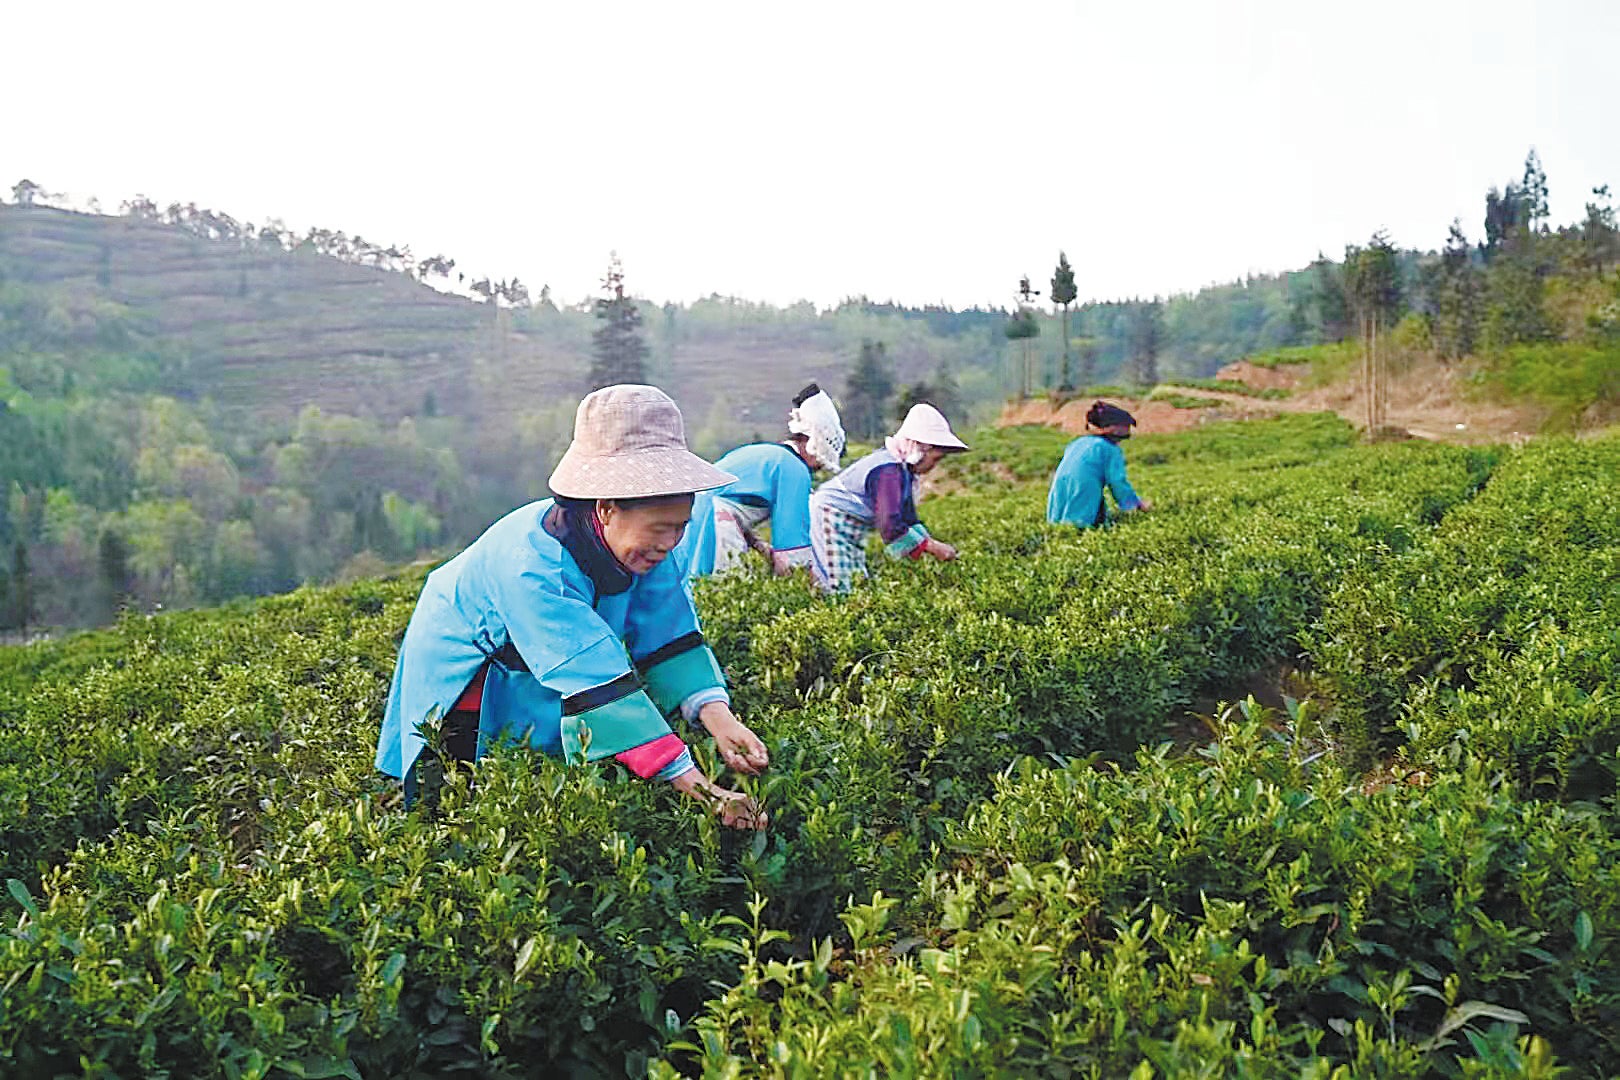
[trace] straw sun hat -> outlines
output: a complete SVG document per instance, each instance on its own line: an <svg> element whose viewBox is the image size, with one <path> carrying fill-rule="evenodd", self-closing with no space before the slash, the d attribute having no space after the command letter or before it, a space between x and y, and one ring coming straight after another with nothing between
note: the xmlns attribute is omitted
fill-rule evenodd
<svg viewBox="0 0 1620 1080"><path fill-rule="evenodd" d="M572 442L552 473L549 483L552 494L578 499L623 499L692 493L721 486L737 479L688 451L682 416L673 399L654 386L626 384L606 387L589 393L578 405Z"/></svg>

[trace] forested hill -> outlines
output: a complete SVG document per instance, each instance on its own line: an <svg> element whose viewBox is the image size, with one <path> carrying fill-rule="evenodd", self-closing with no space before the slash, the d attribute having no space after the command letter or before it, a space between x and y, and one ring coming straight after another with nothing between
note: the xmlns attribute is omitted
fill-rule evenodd
<svg viewBox="0 0 1620 1080"><path fill-rule="evenodd" d="M482 302L449 291L476 289L437 263L439 290L419 280L429 263L324 229L298 237L272 225L256 229L196 207L138 208L116 217L36 205L0 205L0 632L97 623L127 604L173 606L274 591L369 570L464 543L507 509L545 493L545 477L568 439L574 405L587 388L595 319L589 308L529 302L512 284ZM854 304L834 314L715 298L684 307L639 304L649 380L667 387L683 405L694 446L707 455L782 430L789 397L812 378L839 389L864 340L880 363L884 397L945 365L980 402L1000 398L1001 316L956 314L948 327Z"/></svg>
<svg viewBox="0 0 1620 1080"><path fill-rule="evenodd" d="M321 229L301 237L276 229L257 230L195 207L113 217L42 206L0 206L0 281L35 287L34 307L59 330L93 321L168 357L162 389L184 400L210 400L226 411L249 409L259 418L288 420L305 406L390 421L428 411L500 422L586 390L594 319L587 308L474 299L432 287L407 271L410 255ZM1015 383L1000 309L914 308L856 299L822 313L808 304L783 308L716 296L688 305L640 303L652 377L681 401L695 430L711 419L742 422L714 435L723 443L757 417L774 422L783 397L811 378L841 389L863 339L885 343L893 380L903 385L949 367L970 403L993 404ZM1284 275L1222 285L1167 303L1156 346L1161 370L1196 377L1253 351L1295 344L1307 339ZM1089 377L1111 380L1133 359L1136 303L1084 304L1074 310L1071 332L1088 350ZM1060 335L1048 331L1040 343L1040 382L1057 382ZM13 318L6 330L16 336L29 320Z"/></svg>
<svg viewBox="0 0 1620 1080"><path fill-rule="evenodd" d="M297 235L275 221L256 227L187 203L161 208L139 197L115 216L55 205L38 185L21 182L0 219L0 632L100 623L123 606L187 605L359 574L465 543L506 510L545 493L545 479L569 437L574 405L589 383L597 318L592 302L559 305L512 280L476 279L447 256L423 257L321 227ZM790 394L812 379L833 389L855 434L869 438L887 427L904 401L926 395L957 417L991 414L1018 384L1022 346L1008 343L1006 310L911 308L857 298L823 311L807 303L781 308L716 295L684 306L632 300L646 352L644 378L668 388L684 408L693 447L707 456L781 430ZM1291 343L1284 278L1267 278L1169 302L1158 344L1163 370L1195 374L1255 348ZM1137 303L1076 308L1072 330L1085 338L1086 377L1112 378L1140 342L1128 336ZM1044 318L1048 329L1031 353L1046 385L1061 378L1056 317Z"/></svg>
<svg viewBox="0 0 1620 1080"><path fill-rule="evenodd" d="M910 400L931 399L955 419L987 419L1009 395L1208 376L1224 363L1256 353L1318 353L1351 371L1353 326L1388 327L1394 359L1474 365L1469 386L1540 399L1556 415L1597 423L1620 408L1620 237L1606 187L1597 191L1582 222L1553 230L1546 219L1546 178L1532 152L1521 180L1486 194L1486 240L1475 247L1456 224L1442 254L1397 251L1383 235L1309 268L1210 287L1190 296L1077 303L1067 259L1025 281L1017 307L953 310L852 298L828 310L802 303L783 308L717 295L686 305L647 303L618 287L602 298L561 305L511 279L476 278L446 255L423 257L323 227L296 234L275 220L256 227L208 209L136 198L114 216L58 205L37 183L20 181L0 209L0 632L99 623L124 606L184 605L364 574L461 545L510 508L537 497L570 435L574 405L592 383L599 331L644 356L642 367L608 368L607 382L638 378L665 386L683 407L693 448L708 456L782 430L789 397L811 379L831 389L858 439L880 436Z"/></svg>
<svg viewBox="0 0 1620 1080"><path fill-rule="evenodd" d="M440 291L400 271L326 255L306 241L290 248L254 235L211 239L162 220L94 215L47 208L0 207L0 275L14 283L44 287L36 297L59 328L92 320L117 325L120 340L137 339L171 357L161 388L184 400L209 399L225 410L250 409L261 418L289 420L306 405L388 421L428 412L481 417L495 426L559 398L578 397L589 365L590 316L543 307L522 310ZM691 408L723 389L738 412L779 399L807 378L833 379L848 362L814 334L735 334L723 344L696 333L684 341L674 320L655 308L647 322L659 378ZM905 376L927 363L927 357L896 342L889 349Z"/></svg>

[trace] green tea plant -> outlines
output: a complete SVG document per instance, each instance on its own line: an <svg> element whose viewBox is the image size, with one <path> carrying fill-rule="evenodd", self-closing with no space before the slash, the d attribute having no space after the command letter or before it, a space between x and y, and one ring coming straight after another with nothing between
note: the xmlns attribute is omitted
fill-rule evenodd
<svg viewBox="0 0 1620 1080"><path fill-rule="evenodd" d="M758 568L700 584L697 603L743 716L771 745L772 769L736 780L770 809L769 832L737 835L669 793L607 766L573 767L506 752L450 776L437 803L408 810L371 764L388 679L423 573L180 615L129 617L104 632L0 652L0 854L9 932L0 938L0 1074L134 1076L670 1075L1185 1075L1607 1075L1620 1067L1615 911L1617 523L1607 490L1616 444L1551 440L1514 451L1411 444L1356 446L1350 427L1327 416L1293 416L1131 441L1132 480L1156 508L1097 531L1047 525L1044 484L1069 438L1048 430L980 432L949 466L959 491L924 499L923 518L963 554L954 564L873 561L874 577L837 599ZM1210 709L1285 668L1318 697L1282 712Z"/></svg>

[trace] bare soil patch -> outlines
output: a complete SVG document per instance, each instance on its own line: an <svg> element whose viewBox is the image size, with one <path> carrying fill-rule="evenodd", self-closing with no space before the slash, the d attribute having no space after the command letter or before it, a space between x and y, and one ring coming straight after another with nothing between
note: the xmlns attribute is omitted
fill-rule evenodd
<svg viewBox="0 0 1620 1080"><path fill-rule="evenodd" d="M1421 361L1390 377L1386 425L1395 435L1464 444L1520 443L1533 436L1546 420L1546 409L1527 403L1506 404L1484 400L1473 392L1468 366ZM1282 413L1331 411L1360 428L1365 418L1362 383L1359 377L1318 388L1303 388L1301 365L1290 365L1268 370L1242 361L1222 368L1218 377L1238 380L1258 389L1287 388L1294 391L1287 399L1261 399L1230 392L1165 384L1160 389L1221 402L1218 408L1178 408L1163 400L1120 400L1137 418L1139 434L1171 433L1219 420L1264 418ZM1075 434L1085 433L1084 414L1091 401L1079 399L1058 405L1043 399L1008 405L997 425L1044 424Z"/></svg>

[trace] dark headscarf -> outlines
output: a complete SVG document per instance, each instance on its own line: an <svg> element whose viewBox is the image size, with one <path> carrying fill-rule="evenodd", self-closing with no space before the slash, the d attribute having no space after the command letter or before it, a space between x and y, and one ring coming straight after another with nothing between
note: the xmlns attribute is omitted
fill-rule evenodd
<svg viewBox="0 0 1620 1080"><path fill-rule="evenodd" d="M1086 413L1086 423L1097 428L1109 428L1119 425L1134 426L1138 423L1128 411L1116 405L1097 399ZM1103 436L1113 441L1129 437L1128 432L1122 436L1106 432Z"/></svg>
<svg viewBox="0 0 1620 1080"><path fill-rule="evenodd" d="M545 530L561 543L592 582L598 596L619 594L629 589L635 580L633 574L622 565L607 546L595 511L596 500L557 496L543 523Z"/></svg>

